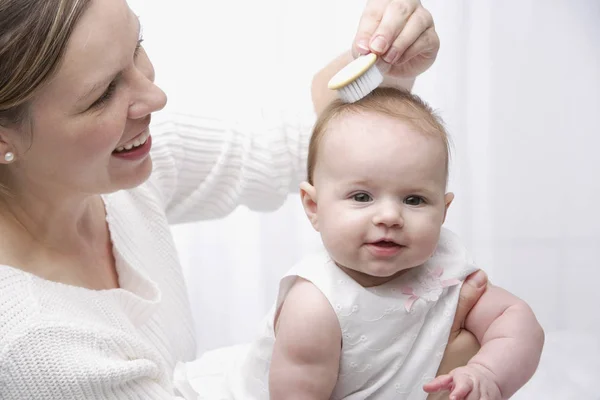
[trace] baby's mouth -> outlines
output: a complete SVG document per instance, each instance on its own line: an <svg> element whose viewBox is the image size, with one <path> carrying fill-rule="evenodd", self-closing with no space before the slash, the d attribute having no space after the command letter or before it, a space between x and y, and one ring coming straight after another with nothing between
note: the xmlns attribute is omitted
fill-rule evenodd
<svg viewBox="0 0 600 400"><path fill-rule="evenodd" d="M376 242L371 243L371 244L379 247L390 248L396 247L400 247L402 246L392 241L385 240L381 240Z"/></svg>

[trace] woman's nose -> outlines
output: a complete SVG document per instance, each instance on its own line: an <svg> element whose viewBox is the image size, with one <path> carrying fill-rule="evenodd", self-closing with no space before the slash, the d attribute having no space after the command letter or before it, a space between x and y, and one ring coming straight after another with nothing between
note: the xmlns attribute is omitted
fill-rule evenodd
<svg viewBox="0 0 600 400"><path fill-rule="evenodd" d="M134 119L140 119L152 113L160 110L164 108L167 102L167 96L161 89L149 80L148 83L144 89L145 90L139 92L134 102L130 105L129 112L129 118Z"/></svg>
<svg viewBox="0 0 600 400"><path fill-rule="evenodd" d="M160 110L164 108L167 102L167 96L158 86L154 84L154 71L151 64L145 68L141 68L135 71L134 82L132 90L134 91L129 109L129 119L141 119L152 113Z"/></svg>

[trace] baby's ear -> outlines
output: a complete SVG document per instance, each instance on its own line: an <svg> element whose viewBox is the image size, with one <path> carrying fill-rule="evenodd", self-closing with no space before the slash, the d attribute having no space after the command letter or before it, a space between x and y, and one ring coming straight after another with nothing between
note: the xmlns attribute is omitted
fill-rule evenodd
<svg viewBox="0 0 600 400"><path fill-rule="evenodd" d="M452 192L449 192L445 194L444 200L445 204L444 217L444 223L445 221L448 209L453 201L455 196L454 195Z"/></svg>
<svg viewBox="0 0 600 400"><path fill-rule="evenodd" d="M317 195L316 188L312 185L307 182L302 182L300 185L300 195L305 212L309 220L316 231L319 231L318 224L317 207L318 209L317 200Z"/></svg>

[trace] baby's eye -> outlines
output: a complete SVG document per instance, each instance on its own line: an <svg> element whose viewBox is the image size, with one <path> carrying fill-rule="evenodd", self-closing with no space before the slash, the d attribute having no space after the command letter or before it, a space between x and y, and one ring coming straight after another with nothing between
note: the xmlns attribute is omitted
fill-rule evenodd
<svg viewBox="0 0 600 400"><path fill-rule="evenodd" d="M425 203L425 199L423 197L419 196L408 196L404 201L405 204L413 206L417 206L421 205Z"/></svg>
<svg viewBox="0 0 600 400"><path fill-rule="evenodd" d="M357 193L352 196L353 200L357 201L358 202L368 202L372 201L372 198L369 194L365 193Z"/></svg>

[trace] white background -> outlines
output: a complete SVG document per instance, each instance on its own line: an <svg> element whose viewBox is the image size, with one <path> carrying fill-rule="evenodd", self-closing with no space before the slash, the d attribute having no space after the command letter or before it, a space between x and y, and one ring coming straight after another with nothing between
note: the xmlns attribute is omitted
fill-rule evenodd
<svg viewBox="0 0 600 400"><path fill-rule="evenodd" d="M548 335L549 351L555 351L572 373L561 371L562 383L572 385L560 398L573 398L576 384L584 385L585 374L600 375L600 364L577 370L583 359L572 355L578 351L594 363L600 356L581 344L600 336L600 183L599 174L600 128L600 0L455 0L433 0L423 2L434 16L442 45L436 65L419 79L414 91L435 107L447 123L455 146L450 188L457 196L446 225L460 234L493 281L525 299L533 307ZM169 93L171 110L238 119L253 119L282 110L292 112L311 122L310 83L314 72L351 43L365 0L170 0L137 0L129 2L142 18L146 47L155 64L158 83ZM302 213L297 195L292 195L284 207L273 214L257 214L242 208L227 219L174 228L187 278L198 333L199 351L252 339L258 323L273 301L279 276L319 240ZM567 336L570 348L558 343ZM592 398L580 393L578 399Z"/></svg>

